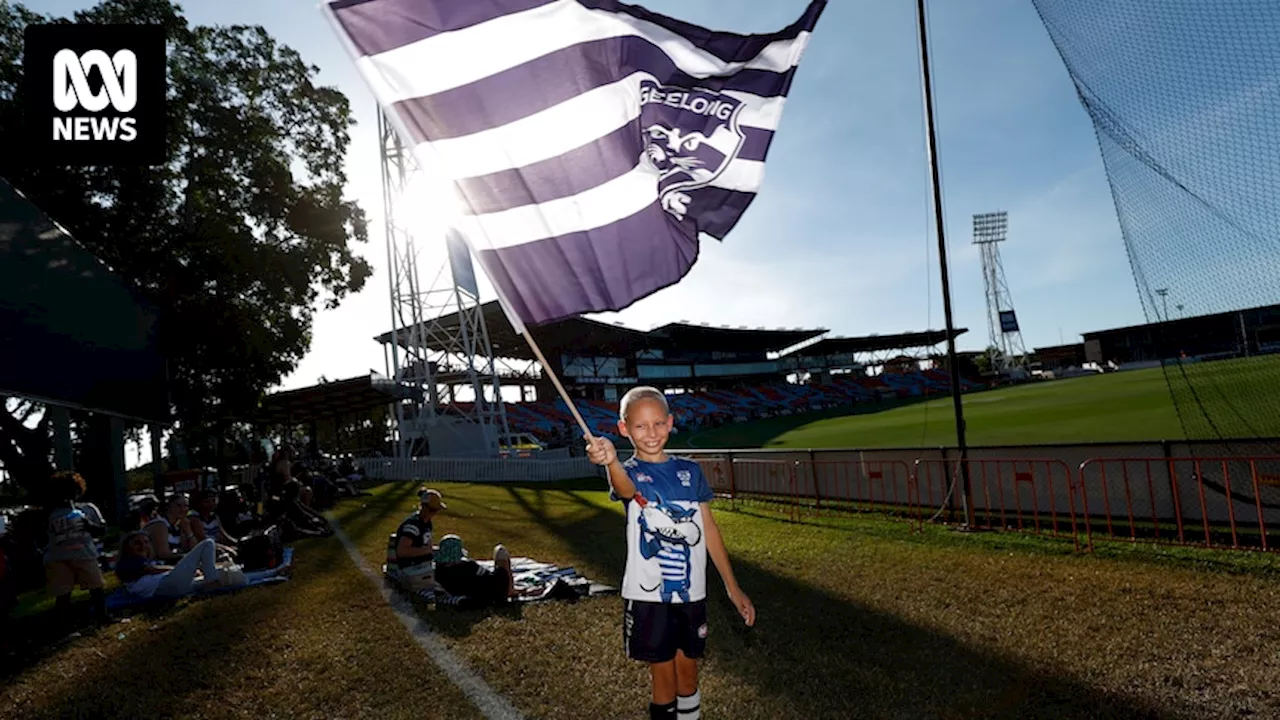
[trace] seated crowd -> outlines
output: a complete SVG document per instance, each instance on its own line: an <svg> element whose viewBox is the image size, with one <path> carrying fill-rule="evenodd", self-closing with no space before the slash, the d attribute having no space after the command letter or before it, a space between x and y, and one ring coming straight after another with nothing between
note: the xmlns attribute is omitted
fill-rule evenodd
<svg viewBox="0 0 1280 720"><path fill-rule="evenodd" d="M331 536L332 530L318 508L331 506L339 495L358 495L354 484L361 477L354 467L319 467L294 461L294 449L284 445L252 484L214 489L200 487L188 493L175 492L161 498L145 494L134 503L131 520L121 527L122 535L117 553L103 551L106 523L97 505L82 500L87 486L81 474L69 471L56 473L49 482L43 510L46 522L43 552L46 591L54 597L58 627L69 630L72 591L78 586L89 592L94 623L108 623L104 572L115 572L125 593L137 599L171 599L247 583L245 571L264 571L279 566L283 544L299 538Z"/></svg>
<svg viewBox="0 0 1280 720"><path fill-rule="evenodd" d="M246 584L246 573L257 575L268 570L288 575L289 569L280 565L283 544L300 538L329 536L334 532L320 513L321 502L331 505L339 494L358 495L355 484L361 477L353 470L339 479L295 462L293 449L287 445L279 449L253 483L216 490L205 488L162 496L146 495L136 500L130 520L122 526L118 550L109 553L102 545L108 529L99 507L83 500L86 482L76 471L57 472L50 481L42 513L46 521L43 554L46 591L55 598L55 619L61 632L71 631L71 594L77 586L89 592L92 619L97 625L112 622L107 608L106 575L111 572L118 578L122 595L135 601L168 600ZM517 596L510 552L500 544L494 548L492 568L471 560L458 534L448 534L434 542L433 518L447 508L440 491L422 488L418 510L400 524L388 549L388 566L408 590L434 602L464 607L491 607Z"/></svg>

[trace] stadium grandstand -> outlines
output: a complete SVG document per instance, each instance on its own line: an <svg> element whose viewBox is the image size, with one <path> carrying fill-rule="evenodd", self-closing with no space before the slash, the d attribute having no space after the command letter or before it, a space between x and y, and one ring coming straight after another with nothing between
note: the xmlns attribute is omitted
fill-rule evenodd
<svg viewBox="0 0 1280 720"><path fill-rule="evenodd" d="M732 423L890 399L949 392L950 378L935 348L946 340L946 331L936 330L883 336L833 337L823 328L722 327L681 321L645 331L585 318L573 318L537 327L533 332L553 371L559 376L594 433L615 436L619 397L638 383L664 389L683 432L695 432ZM569 411L537 364L524 339L513 329L496 301L481 306L494 357L507 398L505 413L512 432L528 434L550 447L573 444L580 434ZM436 373L440 403L463 403L468 394L463 374L445 366ZM403 344L409 333L387 333L374 338L386 347L396 336ZM455 315L435 321L444 325L459 322ZM966 390L979 385L966 378Z"/></svg>
<svg viewBox="0 0 1280 720"><path fill-rule="evenodd" d="M1120 366L1158 362L1179 357L1212 360L1280 353L1280 305L1268 305L1227 312L1171 318L1166 321L1092 332L1083 335L1086 360L1091 363L1109 363Z"/></svg>

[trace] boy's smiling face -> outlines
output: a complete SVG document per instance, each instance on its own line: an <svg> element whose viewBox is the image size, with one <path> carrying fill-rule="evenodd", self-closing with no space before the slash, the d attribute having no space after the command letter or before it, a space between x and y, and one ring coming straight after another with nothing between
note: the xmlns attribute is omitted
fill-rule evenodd
<svg viewBox="0 0 1280 720"><path fill-rule="evenodd" d="M673 426L673 416L668 413L659 401L652 399L641 399L629 404L626 418L618 423L619 432L632 441L639 459L646 461L662 461L664 449Z"/></svg>

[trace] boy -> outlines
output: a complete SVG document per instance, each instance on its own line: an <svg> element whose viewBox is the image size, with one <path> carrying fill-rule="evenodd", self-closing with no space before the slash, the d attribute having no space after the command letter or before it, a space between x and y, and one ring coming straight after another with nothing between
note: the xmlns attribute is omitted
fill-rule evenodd
<svg viewBox="0 0 1280 720"><path fill-rule="evenodd" d="M674 422L664 395L653 387L636 387L625 394L620 403L619 433L633 442L635 455L621 463L613 444L606 438L590 438L587 451L591 462L608 467L612 498L623 500L626 512L627 562L623 580L624 618L624 644L628 657L649 663L652 683L650 719L699 720L698 662L706 646L706 559L709 554L725 584L728 595L748 626L753 626L756 612L748 596L738 586L719 530L708 505L713 495L698 463L666 455L665 448Z"/></svg>

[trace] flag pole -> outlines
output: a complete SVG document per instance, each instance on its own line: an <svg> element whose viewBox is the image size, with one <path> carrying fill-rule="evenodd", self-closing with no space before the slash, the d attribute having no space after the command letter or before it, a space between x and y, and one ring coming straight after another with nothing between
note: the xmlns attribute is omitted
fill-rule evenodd
<svg viewBox="0 0 1280 720"><path fill-rule="evenodd" d="M539 346L529 333L527 328L520 328L521 334L534 354L536 359L543 371L549 377L560 396L564 400L572 415L588 440L593 440L594 436L558 377L544 356Z"/></svg>
<svg viewBox="0 0 1280 720"><path fill-rule="evenodd" d="M940 182L927 29L925 0L916 0L925 116L927 128L927 145L933 200L947 340L947 352L958 449L962 507L965 527L970 529L973 525L966 431L961 393L962 389L956 346L945 233L944 214Z"/></svg>

